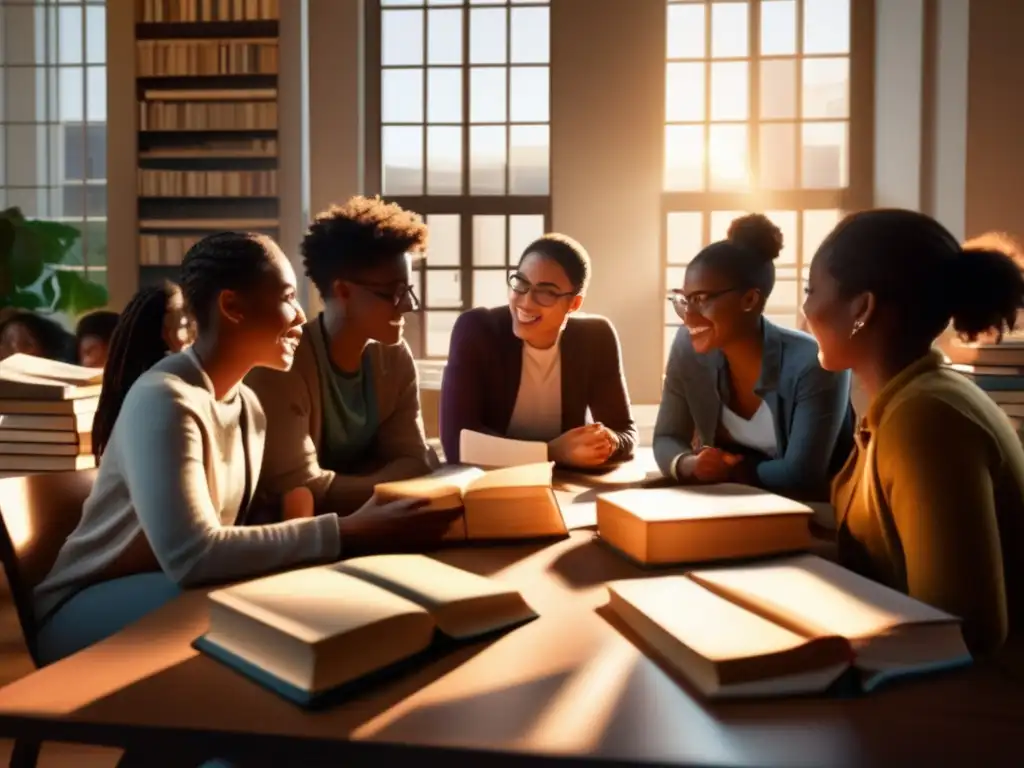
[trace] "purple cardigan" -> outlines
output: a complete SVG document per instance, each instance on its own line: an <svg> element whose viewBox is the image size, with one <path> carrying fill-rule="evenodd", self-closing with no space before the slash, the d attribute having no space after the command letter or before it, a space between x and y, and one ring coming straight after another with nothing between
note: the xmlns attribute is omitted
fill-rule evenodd
<svg viewBox="0 0 1024 768"><path fill-rule="evenodd" d="M458 463L460 434L465 429L502 436L507 433L519 390L522 367L522 341L514 335L510 310L506 305L494 309L476 308L461 314L453 328L448 359L443 376L439 419L442 444L447 462ZM560 340L562 383L562 431L585 425L588 407L594 421L601 422L617 434L620 448L611 459L621 461L631 458L638 438L621 363L619 342L614 326L604 317L570 315Z"/></svg>

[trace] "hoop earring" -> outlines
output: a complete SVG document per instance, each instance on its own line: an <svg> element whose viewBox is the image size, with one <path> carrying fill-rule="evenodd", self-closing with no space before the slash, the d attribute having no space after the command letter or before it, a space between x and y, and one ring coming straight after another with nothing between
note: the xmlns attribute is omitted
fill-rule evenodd
<svg viewBox="0 0 1024 768"><path fill-rule="evenodd" d="M853 338L864 326L864 321L858 320L854 322L852 329L850 333L850 338Z"/></svg>

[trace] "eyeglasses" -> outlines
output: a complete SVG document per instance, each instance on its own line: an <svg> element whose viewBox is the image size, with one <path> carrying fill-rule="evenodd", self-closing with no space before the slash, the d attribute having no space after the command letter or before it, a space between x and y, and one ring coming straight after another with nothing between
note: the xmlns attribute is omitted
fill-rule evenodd
<svg viewBox="0 0 1024 768"><path fill-rule="evenodd" d="M512 273L508 279L508 284L511 290L517 294L522 295L530 294L539 306L551 307L561 298L573 297L577 295L578 291L558 292L551 288L534 286L529 280L517 273Z"/></svg>
<svg viewBox="0 0 1024 768"><path fill-rule="evenodd" d="M402 305L407 296L411 305L411 311L417 311L420 307L420 302L412 285L406 284L382 283L349 281L356 285L364 288L373 295L392 304L396 308ZM391 289L389 290L379 290L377 289Z"/></svg>
<svg viewBox="0 0 1024 768"><path fill-rule="evenodd" d="M713 292L699 292L693 293L688 296L677 290L670 291L667 296L667 300L672 303L676 312L681 316L690 308L699 313L701 312L716 299L726 294L737 291L742 290L739 286Z"/></svg>

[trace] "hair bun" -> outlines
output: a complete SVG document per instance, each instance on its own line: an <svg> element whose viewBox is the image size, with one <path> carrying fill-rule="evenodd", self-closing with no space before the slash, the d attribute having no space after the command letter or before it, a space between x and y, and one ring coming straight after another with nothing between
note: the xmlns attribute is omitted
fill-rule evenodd
<svg viewBox="0 0 1024 768"><path fill-rule="evenodd" d="M781 230L768 218L762 214L748 214L732 221L728 230L727 239L731 243L745 248L753 252L766 262L777 259L784 245L784 240Z"/></svg>

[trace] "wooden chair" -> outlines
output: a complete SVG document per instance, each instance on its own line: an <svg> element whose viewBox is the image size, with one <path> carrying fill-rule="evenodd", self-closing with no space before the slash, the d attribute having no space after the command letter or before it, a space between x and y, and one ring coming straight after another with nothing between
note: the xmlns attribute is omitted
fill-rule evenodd
<svg viewBox="0 0 1024 768"><path fill-rule="evenodd" d="M33 591L50 571L63 544L80 520L84 501L91 491L97 470L38 474L0 479L0 554L27 648L36 667L41 666L37 646L37 628L33 605ZM17 739L10 761L12 768L29 768L36 765L40 744Z"/></svg>

